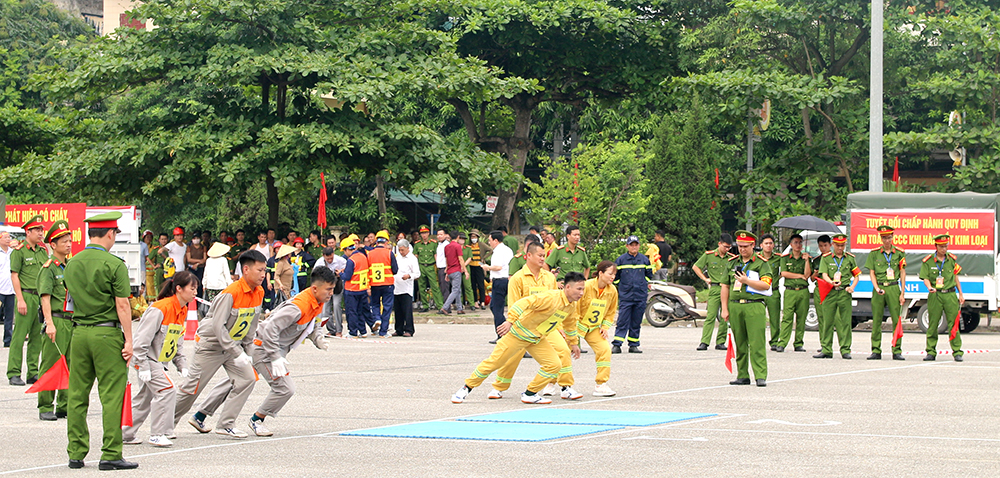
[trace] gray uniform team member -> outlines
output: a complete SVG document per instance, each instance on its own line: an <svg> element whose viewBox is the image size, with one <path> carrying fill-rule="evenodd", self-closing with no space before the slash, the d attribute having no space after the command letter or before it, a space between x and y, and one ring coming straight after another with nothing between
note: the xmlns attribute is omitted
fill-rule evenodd
<svg viewBox="0 0 1000 478"><path fill-rule="evenodd" d="M343 282L338 280L338 284L335 286L334 293L331 300L324 305L322 316L330 318L326 324L327 331L332 336L342 337L344 316L342 303L344 298L343 291ZM337 254L338 248L334 245L328 245L323 251L322 255L316 262L314 268L326 267L338 274L346 268L347 260L341 255ZM327 244L336 244L335 239L331 238Z"/></svg>
<svg viewBox="0 0 1000 478"><path fill-rule="evenodd" d="M172 361L183 378L189 375L186 358L183 352L183 337L188 310L187 306L197 294L198 282L194 273L182 271L165 281L158 297L145 311L134 331L132 367L136 370L140 382L138 391L132 401L133 426L123 427L123 443L131 445L141 444L143 440L135 435L147 417L151 417L149 444L159 447L168 447L172 445L170 438L175 437L173 418L176 399L176 389L166 374L167 366Z"/></svg>
<svg viewBox="0 0 1000 478"><path fill-rule="evenodd" d="M261 285L266 273L266 259L259 251L247 251L240 256L239 265L242 271L242 278L225 289L213 300L208 312L199 324L196 337L196 347L189 375L180 386L174 416L175 426L191 408L199 395L221 366L225 369L233 386L233 390L219 418L216 433L236 438L245 438L248 434L235 428L235 420L253 389L255 377L249 352L252 348L252 340L262 313L263 289ZM203 434L211 430L206 428L203 421L192 418L188 422Z"/></svg>
<svg viewBox="0 0 1000 478"><path fill-rule="evenodd" d="M270 391L257 411L249 420L249 428L256 436L269 436L273 434L262 423L267 416L276 416L295 392L294 384L287 370L287 354L306 340L312 340L316 347L326 351L328 346L324 338L322 328L316 319L326 302L330 300L337 278L336 274L329 268L321 267L313 270L311 274L311 285L292 299L281 304L259 325L254 342L253 357L254 367L262 380L268 381ZM195 418L203 421L206 416L212 415L217 408L224 403L232 388L230 381L224 380L216 385L205 400Z"/></svg>

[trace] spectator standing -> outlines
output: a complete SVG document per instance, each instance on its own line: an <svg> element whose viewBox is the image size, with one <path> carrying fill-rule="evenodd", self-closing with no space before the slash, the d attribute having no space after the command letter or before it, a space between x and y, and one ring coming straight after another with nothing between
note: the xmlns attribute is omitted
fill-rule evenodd
<svg viewBox="0 0 1000 478"><path fill-rule="evenodd" d="M457 314L464 314L464 309L461 297L462 289L463 266L462 247L458 242L459 233L453 230L449 235L450 239L444 248L444 254L446 262L445 272L449 286L449 293L439 314L450 314L449 309L452 305L456 305Z"/></svg>
<svg viewBox="0 0 1000 478"><path fill-rule="evenodd" d="M200 235L196 233L186 251L185 260L188 270L195 274L198 279L199 285L199 297L204 295L203 281L205 264L207 261L207 249L202 243L204 235Z"/></svg>
<svg viewBox="0 0 1000 478"><path fill-rule="evenodd" d="M475 302L474 307L481 309L485 309L485 277L483 267L485 263L484 259L489 248L485 243L480 242L481 232L477 229L470 230L470 244L466 246L470 253L470 258L468 262L468 266L473 296Z"/></svg>
<svg viewBox="0 0 1000 478"><path fill-rule="evenodd" d="M231 247L221 242L216 242L208 251L208 258L204 270L204 278L205 300L212 301L218 294L232 283L232 275L226 255L229 251Z"/></svg>
<svg viewBox="0 0 1000 478"><path fill-rule="evenodd" d="M503 243L504 235L499 231L492 231L490 235L489 244L493 251L489 266L484 266L485 270L489 271L492 284L492 289L490 306L494 317L494 330L507 320L504 315L509 277L508 272L508 266L513 256L513 251Z"/></svg>
<svg viewBox="0 0 1000 478"><path fill-rule="evenodd" d="M181 227L176 227L173 231L173 241L169 244L160 249L160 253L165 257L173 259L175 270L186 270L186 261L187 245L184 240L185 230Z"/></svg>
<svg viewBox="0 0 1000 478"><path fill-rule="evenodd" d="M309 232L308 241L305 245L305 249L316 261L322 256L324 248L327 247L321 241L319 231L314 230Z"/></svg>
<svg viewBox="0 0 1000 478"><path fill-rule="evenodd" d="M661 266L662 269L669 271L671 267L672 259L672 247L665 241L665 232L662 228L655 231L654 238L654 242L659 251Z"/></svg>
<svg viewBox="0 0 1000 478"><path fill-rule="evenodd" d="M520 249L519 243L516 237L508 234L508 229L504 226L500 226L499 229L503 235L502 242L512 251L516 251Z"/></svg>
<svg viewBox="0 0 1000 478"><path fill-rule="evenodd" d="M340 337L342 336L343 326L343 314L342 307L344 286L339 274L346 268L347 262L343 255L336 254L337 249L334 246L330 245L324 249L321 258L315 263L315 268L325 267L334 271L338 277L338 281L334 289L334 293L331 299L324 307L323 315L330 318L327 322L326 326L330 335ZM327 244L336 244L336 238L332 237L327 239Z"/></svg>
<svg viewBox="0 0 1000 478"><path fill-rule="evenodd" d="M13 287L11 280L10 257L12 250L10 246L11 238L9 232L0 232L0 312L3 322L3 347L9 347L11 339L14 320L15 300L15 296Z"/></svg>
<svg viewBox="0 0 1000 478"><path fill-rule="evenodd" d="M302 238L298 237L292 242L296 252L293 252L290 260L296 267L296 281L297 289L294 287L292 288L298 291L305 291L309 285L309 275L316 261L315 257L305 250L305 242Z"/></svg>
<svg viewBox="0 0 1000 478"><path fill-rule="evenodd" d="M272 249L271 244L272 242L268 240L268 232L260 232L258 235L258 243L249 248L250 250L254 250L259 252L264 255L265 258L270 258L272 254Z"/></svg>
<svg viewBox="0 0 1000 478"><path fill-rule="evenodd" d="M292 283L294 279L293 269L290 260L291 254L295 251L294 247L287 245L281 245L277 250L275 257L275 292L280 291L283 295L283 300L287 300L291 297Z"/></svg>
<svg viewBox="0 0 1000 478"><path fill-rule="evenodd" d="M144 230L140 243L140 263L145 265L152 249L153 233L151 230ZM153 286L153 272L151 268L146 268L146 269L143 281L143 285L147 291ZM151 296L155 297L157 293L153 292Z"/></svg>
<svg viewBox="0 0 1000 478"><path fill-rule="evenodd" d="M400 239L396 246L398 253L394 256L398 267L394 290L395 298L394 303L395 329L394 336L412 337L415 332L413 318L413 294L415 281L420 277L420 268L416 257L410 253L410 243L405 239Z"/></svg>
<svg viewBox="0 0 1000 478"><path fill-rule="evenodd" d="M450 237L444 229L439 229L436 234L437 240L435 256L434 255L438 283L443 298L445 298L442 302L442 309L444 309L443 304L450 295L450 284L447 277L447 261L444 252L445 248L450 242Z"/></svg>
<svg viewBox="0 0 1000 478"><path fill-rule="evenodd" d="M627 341L629 353L641 353L639 338L642 320L647 303L648 282L652 277L652 266L646 256L639 252L640 243L637 236L633 235L627 238L626 242L627 252L616 259L615 264L617 270L615 283L619 292L619 311L616 332L612 342L612 353L621 353L621 345Z"/></svg>
<svg viewBox="0 0 1000 478"><path fill-rule="evenodd" d="M250 248L253 245L246 242L246 234L244 230L240 229L236 231L236 241L231 247L230 251L227 255L230 270L235 270L233 280L237 280L239 269L236 265L239 255Z"/></svg>

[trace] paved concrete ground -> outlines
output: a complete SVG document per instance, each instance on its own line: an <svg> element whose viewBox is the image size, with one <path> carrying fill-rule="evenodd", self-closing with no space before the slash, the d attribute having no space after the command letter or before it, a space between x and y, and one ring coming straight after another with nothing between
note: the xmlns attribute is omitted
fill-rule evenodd
<svg viewBox="0 0 1000 478"><path fill-rule="evenodd" d="M342 431L526 408L514 395L500 400L487 400L488 385L475 390L465 404L453 405L448 399L490 349L490 325L418 324L416 338L390 338L391 343L334 339L327 353L303 345L289 356L298 391L280 416L266 420L275 437L231 441L213 433L202 436L182 421L173 449L154 449L148 445L126 446L126 457L141 463L138 472L116 472L123 475L174 476L624 476L1000 476L1000 417L995 403L1000 384L1000 334L974 333L964 336L967 349L991 349L988 353L970 353L961 365L942 355L937 362L924 362L912 354L904 362L863 360L870 350L867 332L854 332L854 361L811 359L819 342L815 332L806 332L807 353L769 353L769 382L767 388L729 386L723 351L695 352L701 328L643 328L643 353L613 356L611 385L619 395L609 399L593 398L594 354L586 354L574 364L579 389L586 397L570 403L557 399L553 406L587 409L716 413L713 418L536 443L342 437ZM85 470L67 470L65 422L39 422L33 395L24 395L24 388L0 385L0 411L4 419L0 444L0 472L40 476L96 475L100 444L99 404L94 393L90 420L93 446ZM521 392L536 369L534 361L525 360L511 390ZM259 383L238 423L241 428L268 389ZM917 333L906 333L903 350L921 352L925 340Z"/></svg>

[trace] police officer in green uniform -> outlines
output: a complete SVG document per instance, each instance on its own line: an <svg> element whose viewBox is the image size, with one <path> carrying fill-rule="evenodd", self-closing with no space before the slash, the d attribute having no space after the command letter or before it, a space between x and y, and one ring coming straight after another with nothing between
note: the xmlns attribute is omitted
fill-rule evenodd
<svg viewBox="0 0 1000 478"><path fill-rule="evenodd" d="M566 229L567 244L564 246L558 246L549 253L545 263L547 270L556 274L556 278L558 282L562 282L567 272L578 272L588 279L591 265L587 254L584 248L579 245L581 237L578 226L572 225Z"/></svg>
<svg viewBox="0 0 1000 478"><path fill-rule="evenodd" d="M768 290L773 282L770 267L767 260L754 254L755 236L747 230L736 231L736 243L740 254L728 261L727 274L721 285L722 317L731 323L736 350L737 377L730 385L748 385L752 382L749 377L748 364L752 365L757 387L766 387L767 366L765 330L766 326L764 296L749 289Z"/></svg>
<svg viewBox="0 0 1000 478"><path fill-rule="evenodd" d="M774 254L775 242L773 235L769 234L763 234L760 240L761 252L757 254L767 261L771 269L774 279L772 283L772 295L765 297L765 308L767 313L770 330L770 337L769 344L771 351L776 351L780 339L781 325L781 297L779 287L779 279L781 276L779 255Z"/></svg>
<svg viewBox="0 0 1000 478"><path fill-rule="evenodd" d="M728 326L728 322L721 319L719 315L721 311L721 285L728 275L729 269L729 261L737 256L729 252L733 241L731 236L726 233L722 233L719 240L717 249L707 251L695 262L693 270L700 279L704 281L709 288L709 294L707 306L707 315L703 325L702 338L697 350L703 351L708 349L715 323L718 322L718 330L715 348L719 350L727 350L725 343Z"/></svg>
<svg viewBox="0 0 1000 478"><path fill-rule="evenodd" d="M161 233L158 238L158 244L154 246L150 249L150 254L147 259L153 269L154 274L153 289L148 295L152 295L153 298L157 297L164 281L164 264L167 258L162 254L158 253L160 249L169 243L169 238L166 233Z"/></svg>
<svg viewBox="0 0 1000 478"><path fill-rule="evenodd" d="M803 250L803 237L798 234L793 234L790 239L791 251L786 255L782 255L777 259L780 263L780 276L784 278L783 315L781 323L779 339L775 351L783 352L792 338L793 316L795 320L794 326L795 336L793 345L796 352L805 352L804 341L805 323L809 305L808 279L811 273L810 257Z"/></svg>
<svg viewBox="0 0 1000 478"><path fill-rule="evenodd" d="M830 252L832 246L830 236L824 234L817 238L817 246L819 250L819 255L811 259L811 263L812 273L811 278L816 285L814 288L812 301L817 317L817 327L819 331L823 330L825 318L824 309L821 305L820 294L818 283L821 278L820 264L824 255ZM822 347L816 351L822 353Z"/></svg>
<svg viewBox="0 0 1000 478"><path fill-rule="evenodd" d="M516 237L508 234L508 230L505 226L501 226L497 229L503 233L504 237L502 243L506 245L513 251L517 251L519 248L519 242ZM513 275L513 271L509 274Z"/></svg>
<svg viewBox="0 0 1000 478"><path fill-rule="evenodd" d="M231 247L226 257L229 262L229 268L231 272L237 270L236 264L238 263L237 259L241 253L249 249L253 245L246 242L246 234L244 230L240 229L235 232L236 242Z"/></svg>
<svg viewBox="0 0 1000 478"><path fill-rule="evenodd" d="M42 222L42 216L36 215L23 224L22 228L25 232L25 241L12 252L10 258L11 280L15 293L16 306L15 311L15 320L9 349L7 375L10 385L24 386L26 382L20 377L22 361L26 363L26 377L28 385L34 383L39 373L39 359L43 344L43 336L39 312L39 298L37 290L37 279L43 265L48 258L48 254L42 242L45 231ZM27 338L27 358L23 357L23 345Z"/></svg>
<svg viewBox="0 0 1000 478"><path fill-rule="evenodd" d="M60 219L53 224L46 235L45 240L50 246L53 255L44 263L38 278L38 291L41 302L40 306L45 323L45 336L42 349L40 370L47 371L64 355L68 357L73 329L70 314L64 311L66 292L63 273L72 247L72 237L68 222ZM52 391L46 390L38 392L38 401L39 419L52 422L58 418L65 418L67 409L67 391Z"/></svg>
<svg viewBox="0 0 1000 478"><path fill-rule="evenodd" d="M429 238L430 229L425 225L421 225L419 229L420 241L412 244L413 254L417 257L421 274L417 281L417 289L420 295L421 303L420 311L425 312L437 308L435 304L443 305L443 300L439 284L438 285L435 257L438 242Z"/></svg>
<svg viewBox="0 0 1000 478"><path fill-rule="evenodd" d="M882 247L872 250L866 259L865 268L869 270L869 274L873 285L873 293L871 301L873 314L873 320L871 340L872 346L872 352L867 360L881 360L882 323L884 319L884 308L888 305L894 330L900 320L901 310L902 305L905 301L905 294L900 284L905 284L906 266L905 251L893 245L893 238L894 228L887 225L882 225L877 227L882 243ZM901 338L892 349L892 360L905 360L901 352Z"/></svg>
<svg viewBox="0 0 1000 478"><path fill-rule="evenodd" d="M82 468L90 446L87 418L91 391L96 378L102 411L103 432L102 451L99 470L133 469L138 467L137 463L125 461L122 455L122 411L128 375L127 362L132 358L132 336L131 311L129 303L130 284L126 266L123 260L109 253L119 232L117 221L121 216L121 212L110 212L87 218L89 243L85 250L76 255L65 270L65 281L69 294L67 310L72 310L74 329L70 349L70 372L68 396L67 425L69 468Z"/></svg>
<svg viewBox="0 0 1000 478"><path fill-rule="evenodd" d="M832 237L833 251L824 255L820 263L822 279L832 284L833 288L828 294L821 305L824 311L825 320L821 322L820 332L821 350L814 358L832 358L832 346L834 330L837 334L842 359L851 359L852 331L852 295L859 280L860 273L854 255L845 251L847 239L846 234L837 234Z"/></svg>
<svg viewBox="0 0 1000 478"><path fill-rule="evenodd" d="M949 325L946 330L951 330L955 320L960 320L959 314L964 301L964 297L958 275L962 269L954 255L947 252L950 235L942 234L934 237L936 252L925 257L921 266L919 278L923 280L929 292L927 304L928 310L928 326L926 334L926 355L923 361L934 361L937 355L938 327L944 312L944 319ZM962 362L964 354L961 348L962 344L960 331L956 331L955 338L950 342L955 362Z"/></svg>

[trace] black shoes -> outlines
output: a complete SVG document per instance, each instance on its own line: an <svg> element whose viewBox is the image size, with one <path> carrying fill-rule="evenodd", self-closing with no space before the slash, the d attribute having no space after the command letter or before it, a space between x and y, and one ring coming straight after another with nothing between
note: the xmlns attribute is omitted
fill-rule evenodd
<svg viewBox="0 0 1000 478"><path fill-rule="evenodd" d="M955 355L954 357L954 361L957 362L963 362L964 358L963 359L963 355Z"/></svg>
<svg viewBox="0 0 1000 478"><path fill-rule="evenodd" d="M727 346L724 344L717 344L715 347L716 350L723 350L723 351L727 350Z"/></svg>
<svg viewBox="0 0 1000 478"><path fill-rule="evenodd" d="M823 359L832 359L832 355L824 354L825 353L820 353L812 356L814 357L812 358Z"/></svg>
<svg viewBox="0 0 1000 478"><path fill-rule="evenodd" d="M639 348L638 346L630 346L628 349L628 353L630 353L641 354L642 352Z"/></svg>
<svg viewBox="0 0 1000 478"><path fill-rule="evenodd" d="M26 381L27 384L33 384L37 382L38 378L37 374L36 376L29 377Z"/></svg>
<svg viewBox="0 0 1000 478"><path fill-rule="evenodd" d="M923 361L935 361L936 359L936 355L928 355L923 358Z"/></svg>
<svg viewBox="0 0 1000 478"><path fill-rule="evenodd" d="M122 470L135 469L139 467L138 463L126 461L123 458L118 460L109 461L101 460L99 463L99 470Z"/></svg>
<svg viewBox="0 0 1000 478"><path fill-rule="evenodd" d="M773 346L773 344L770 348L771 351L777 351L777 346Z"/></svg>
<svg viewBox="0 0 1000 478"><path fill-rule="evenodd" d="M846 360L851 360L852 358L852 357L851 353L844 353L843 355L842 353L842 358Z"/></svg>
<svg viewBox="0 0 1000 478"><path fill-rule="evenodd" d="M78 460L70 459L68 465L69 468L74 469L79 469L84 467L84 461L82 460Z"/></svg>
<svg viewBox="0 0 1000 478"><path fill-rule="evenodd" d="M611 353L614 354L620 354L621 352L621 347L617 345L612 345Z"/></svg>
<svg viewBox="0 0 1000 478"><path fill-rule="evenodd" d="M532 357L529 352L524 352L523 358L526 359L531 359Z"/></svg>
<svg viewBox="0 0 1000 478"><path fill-rule="evenodd" d="M495 339L488 342L490 344L496 344L498 340L499 339Z"/></svg>
<svg viewBox="0 0 1000 478"><path fill-rule="evenodd" d="M873 353L867 357L867 360L881 360L881 358L882 358L880 353Z"/></svg>
<svg viewBox="0 0 1000 478"><path fill-rule="evenodd" d="M784 352L785 348L786 347L780 346L776 346L778 347L775 347L774 351L781 353Z"/></svg>
<svg viewBox="0 0 1000 478"><path fill-rule="evenodd" d="M803 348L805 347L795 347L794 350L796 352L805 352L807 351Z"/></svg>
<svg viewBox="0 0 1000 478"><path fill-rule="evenodd" d="M750 385L752 381L748 378L737 378L737 379L730 382L729 381L730 385Z"/></svg>
<svg viewBox="0 0 1000 478"><path fill-rule="evenodd" d="M902 354L893 354L892 356L892 360L904 361L905 359Z"/></svg>
<svg viewBox="0 0 1000 478"><path fill-rule="evenodd" d="M57 411L55 413L57 419L65 419L67 416L67 412L63 412Z"/></svg>
<svg viewBox="0 0 1000 478"><path fill-rule="evenodd" d="M580 353L583 354L589 353L589 351L585 349L580 349Z"/></svg>
<svg viewBox="0 0 1000 478"><path fill-rule="evenodd" d="M40 412L39 415L39 419L43 421L56 421L57 417L56 413L52 412Z"/></svg>
<svg viewBox="0 0 1000 478"><path fill-rule="evenodd" d="M696 349L696 350L700 351L704 351L708 350L708 344L706 343L700 343Z"/></svg>
<svg viewBox="0 0 1000 478"><path fill-rule="evenodd" d="M24 386L26 385L24 381L22 380L20 376L16 376L9 379L9 384L13 386Z"/></svg>
<svg viewBox="0 0 1000 478"><path fill-rule="evenodd" d="M756 386L761 387L766 387L766 380L764 379L756 379Z"/></svg>

